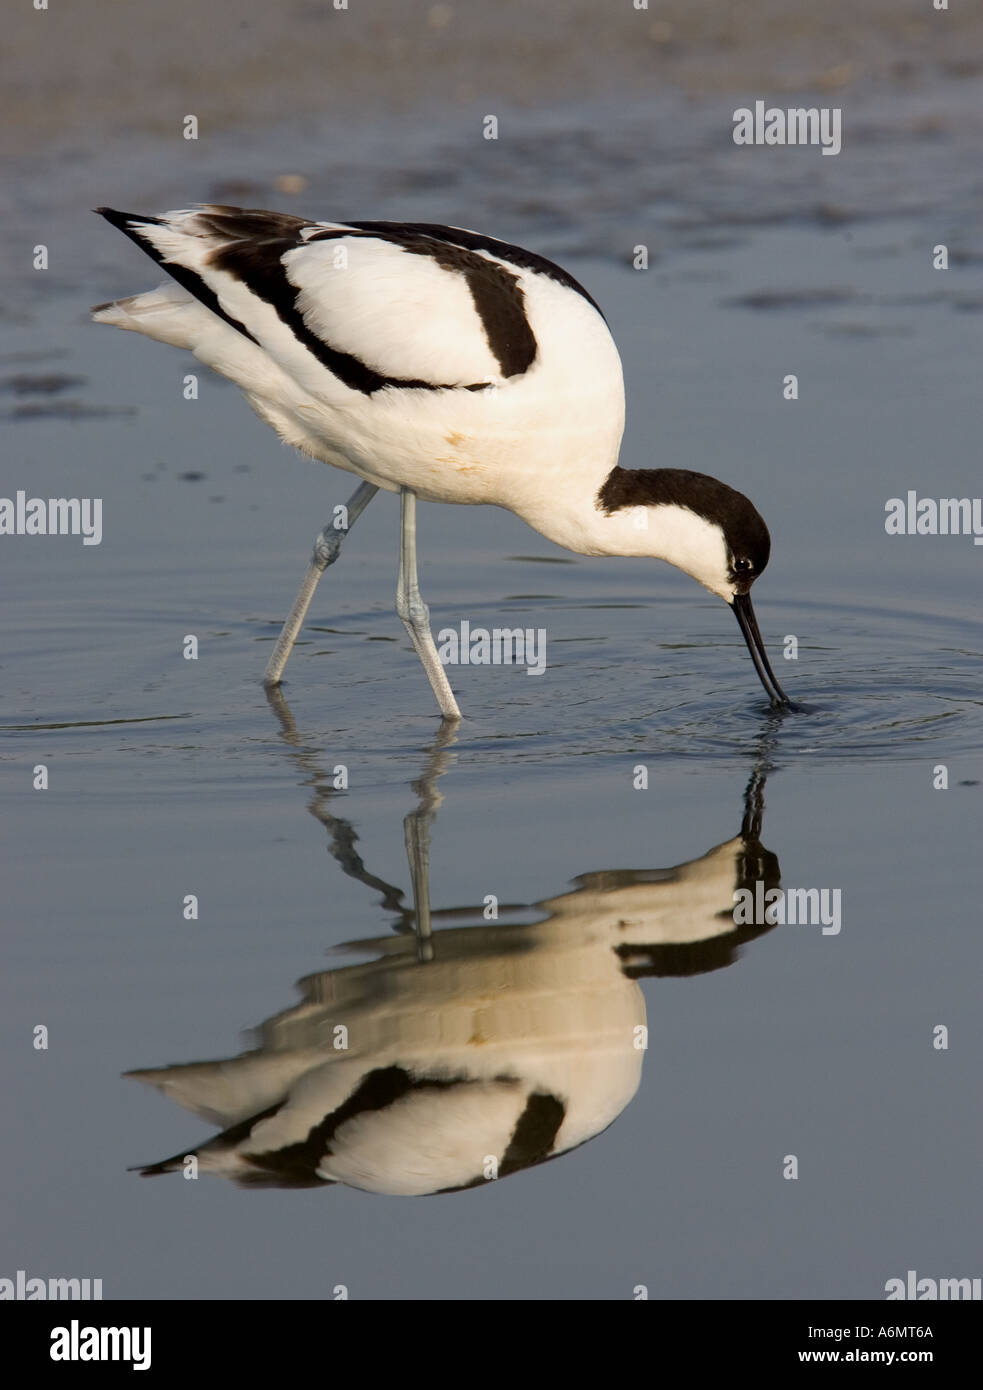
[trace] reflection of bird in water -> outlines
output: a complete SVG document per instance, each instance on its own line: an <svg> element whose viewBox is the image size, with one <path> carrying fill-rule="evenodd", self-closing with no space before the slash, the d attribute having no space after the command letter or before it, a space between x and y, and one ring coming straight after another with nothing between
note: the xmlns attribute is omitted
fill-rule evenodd
<svg viewBox="0 0 983 1390"><path fill-rule="evenodd" d="M378 1193L415 1195L468 1188L556 1157L601 1133L627 1105L638 1088L646 1040L644 999L635 977L697 974L731 964L739 946L769 928L734 926L733 891L760 878L770 887L779 884L778 860L760 844L762 778L755 774L748 789L742 833L697 859L671 869L585 873L571 891L536 904L544 920L444 927L440 921L480 915L481 908L435 911L424 935L401 933L340 948L374 955L372 961L324 971L300 981L302 1002L259 1027L255 1049L233 1059L131 1072L223 1131L202 1145L141 1169L145 1175L178 1170L192 1153L200 1169L255 1186L314 1186L335 1182ZM432 815L440 755L417 785L424 817ZM356 876L379 886L355 855L349 862ZM340 840L340 820L321 809L319 816ZM418 905L425 875L419 862L412 871ZM407 830L411 859L420 844Z"/></svg>

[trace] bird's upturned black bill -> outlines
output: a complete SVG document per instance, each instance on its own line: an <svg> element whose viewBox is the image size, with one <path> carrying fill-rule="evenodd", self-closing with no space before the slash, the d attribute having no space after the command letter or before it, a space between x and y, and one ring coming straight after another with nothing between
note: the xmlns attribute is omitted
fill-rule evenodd
<svg viewBox="0 0 983 1390"><path fill-rule="evenodd" d="M788 707L791 703L781 688L771 668L748 593L736 595L731 605L739 624L760 679L773 707Z"/></svg>

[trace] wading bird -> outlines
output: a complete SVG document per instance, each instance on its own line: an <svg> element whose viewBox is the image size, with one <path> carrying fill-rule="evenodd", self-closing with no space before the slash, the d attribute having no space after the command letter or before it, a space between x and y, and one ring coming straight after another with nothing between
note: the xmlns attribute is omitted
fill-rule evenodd
<svg viewBox="0 0 983 1390"><path fill-rule="evenodd" d="M625 416L621 361L601 311L586 290L565 270L532 252L471 231L431 223L313 222L279 213L209 205L153 217L98 208L172 277L160 288L93 308L94 319L180 347L240 386L256 411L289 445L363 479L346 506L348 529L380 488L401 494L401 534L396 606L447 720L461 715L436 649L417 576L416 501L496 505L513 512L546 538L578 554L660 558L689 574L733 609L772 706L789 704L771 669L748 593L770 558L769 530L750 500L708 475L675 469L629 470L617 465ZM318 536L307 572L265 672L266 686L277 686L321 576L337 557L345 531L327 525Z"/></svg>

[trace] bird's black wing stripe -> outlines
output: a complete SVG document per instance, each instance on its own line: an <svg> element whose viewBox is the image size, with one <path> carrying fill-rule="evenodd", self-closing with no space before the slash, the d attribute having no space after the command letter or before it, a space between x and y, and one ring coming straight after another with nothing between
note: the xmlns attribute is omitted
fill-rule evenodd
<svg viewBox="0 0 983 1390"><path fill-rule="evenodd" d="M356 1089L339 1107L311 1129L305 1139L278 1150L244 1156L247 1162L258 1169L286 1180L285 1184L295 1185L316 1175L319 1166L332 1151L331 1143L339 1127L360 1115L387 1109L412 1091L431 1090L473 1084L471 1078L463 1077L438 1078L415 1078L403 1068L395 1065L370 1071L362 1080Z"/></svg>
<svg viewBox="0 0 983 1390"><path fill-rule="evenodd" d="M556 1096L538 1091L529 1096L526 1105L517 1122L509 1143L498 1169L497 1176L502 1177L551 1161L561 1155L552 1150L565 1115L565 1106ZM476 1187L491 1185L486 1174L481 1174L460 1185L439 1189L441 1195L470 1190ZM504 1082L509 1081L508 1076L495 1079ZM580 1144L562 1152L570 1152Z"/></svg>
<svg viewBox="0 0 983 1390"><path fill-rule="evenodd" d="M287 278L281 256L303 243L293 237L275 237L262 240L236 240L212 252L209 263L238 279L259 298L269 304L302 345L335 376L351 389L370 394L391 382L353 356L332 348L309 329L296 305L298 290Z"/></svg>
<svg viewBox="0 0 983 1390"><path fill-rule="evenodd" d="M297 306L298 289L289 281L282 259L284 253L307 244L295 236L276 236L261 240L238 240L212 252L210 263L236 277L260 298L272 306L281 320L316 359L349 388L368 394L387 387L436 390L456 389L452 384L391 377L379 373L355 356L333 348L310 330ZM489 383L475 383L464 388L471 390L481 389Z"/></svg>
<svg viewBox="0 0 983 1390"><path fill-rule="evenodd" d="M308 236L309 241L359 236L390 242L413 254L429 256L443 269L464 276L489 347L506 378L521 374L529 368L537 356L537 342L525 311L524 296L516 277L507 270L461 244L432 234L438 229L423 230L427 225L378 223L346 223L346 229L325 229Z"/></svg>
<svg viewBox="0 0 983 1390"><path fill-rule="evenodd" d="M94 210L131 239L180 285L220 318L255 344L256 339L242 323L232 317L223 310L215 294L194 271L172 262L168 262L152 243L142 235L138 227L130 226L131 222L165 225L162 218L127 213L103 207Z"/></svg>
<svg viewBox="0 0 983 1390"><path fill-rule="evenodd" d="M396 238L423 235L473 251L485 251L520 268L539 273L569 288L582 297L604 318L603 312L590 294L569 272L546 258L515 245L473 232L440 224L360 221L347 224L353 227L366 230L387 231Z"/></svg>
<svg viewBox="0 0 983 1390"><path fill-rule="evenodd" d="M519 1118L499 1168L499 1175L503 1176L542 1161L547 1157L552 1149L565 1115L565 1105L555 1095L536 1092L530 1095L525 1108Z"/></svg>

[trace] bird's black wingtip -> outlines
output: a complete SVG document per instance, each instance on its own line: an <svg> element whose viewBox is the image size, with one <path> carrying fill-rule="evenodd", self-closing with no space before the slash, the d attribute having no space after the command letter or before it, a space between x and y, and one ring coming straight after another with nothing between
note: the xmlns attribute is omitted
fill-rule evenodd
<svg viewBox="0 0 983 1390"><path fill-rule="evenodd" d="M119 229L132 236L133 233L131 223L142 223L160 225L162 219L151 215L129 213L105 206L100 206L91 210L101 216Z"/></svg>
<svg viewBox="0 0 983 1390"><path fill-rule="evenodd" d="M145 1165L141 1165L129 1166L126 1171L136 1173L143 1177L156 1176L174 1171L173 1167L168 1165L172 1164L172 1160L166 1160L161 1162Z"/></svg>

